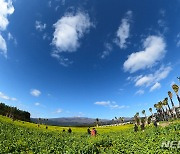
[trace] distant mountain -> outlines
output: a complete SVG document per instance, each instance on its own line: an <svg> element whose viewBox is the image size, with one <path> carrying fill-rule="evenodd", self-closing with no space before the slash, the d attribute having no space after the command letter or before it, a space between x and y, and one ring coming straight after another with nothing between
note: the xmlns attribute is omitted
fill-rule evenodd
<svg viewBox="0 0 180 154"><path fill-rule="evenodd" d="M96 119L84 117L66 117L68 118L62 117L64 118L51 118L47 120L42 119L41 118L40 123L51 125L60 126L95 126L95 123ZM104 119L100 119L99 121L100 125L103 125L112 124L113 121L112 120ZM39 123L39 118L31 118L31 121L35 123ZM127 118L129 117L125 118L125 122L130 121L132 121L132 118Z"/></svg>

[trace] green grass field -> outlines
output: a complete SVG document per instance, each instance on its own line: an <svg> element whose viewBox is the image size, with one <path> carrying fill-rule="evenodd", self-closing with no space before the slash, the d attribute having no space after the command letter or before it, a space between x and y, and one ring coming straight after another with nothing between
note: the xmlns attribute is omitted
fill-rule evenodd
<svg viewBox="0 0 180 154"><path fill-rule="evenodd" d="M106 153L110 154L117 153L147 153L178 153L180 148L162 148L161 145L163 141L180 141L180 123L178 120L165 127L161 127L155 128L152 125L147 127L144 132L140 131L136 132L137 133L133 132L133 125L129 125L108 127L100 127L96 128L99 134L95 137L87 136L87 127L71 127L73 131L71 135L66 132L62 132L63 128L67 129L69 128L64 127L48 126L48 129L45 129L45 126L41 125L38 129L37 124L19 121L12 121L12 119L6 117L0 116L0 153L43 153L41 154L50 153L65 153L69 154L80 153L84 153L88 154L93 153Z"/></svg>

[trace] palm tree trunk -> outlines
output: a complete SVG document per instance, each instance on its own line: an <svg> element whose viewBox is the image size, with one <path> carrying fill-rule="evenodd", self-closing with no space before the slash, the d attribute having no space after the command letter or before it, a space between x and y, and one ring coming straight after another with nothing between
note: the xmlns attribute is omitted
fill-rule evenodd
<svg viewBox="0 0 180 154"><path fill-rule="evenodd" d="M169 104L167 104L169 111L170 113L171 111Z"/></svg>
<svg viewBox="0 0 180 154"><path fill-rule="evenodd" d="M162 109L162 113L164 121L166 121L166 117L165 112L163 106Z"/></svg>
<svg viewBox="0 0 180 154"><path fill-rule="evenodd" d="M169 112L173 118L173 114L170 108L169 104L167 104L169 111Z"/></svg>
<svg viewBox="0 0 180 154"><path fill-rule="evenodd" d="M179 108L180 106L180 98L177 94L177 98L179 102Z"/></svg>
<svg viewBox="0 0 180 154"><path fill-rule="evenodd" d="M170 98L172 106L173 108L174 106L174 102L173 104L172 98Z"/></svg>

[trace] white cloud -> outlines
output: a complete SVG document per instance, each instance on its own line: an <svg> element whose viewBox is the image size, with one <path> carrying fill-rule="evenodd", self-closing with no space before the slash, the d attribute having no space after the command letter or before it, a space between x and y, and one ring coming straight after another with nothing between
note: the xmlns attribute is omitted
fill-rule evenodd
<svg viewBox="0 0 180 154"><path fill-rule="evenodd" d="M159 26L162 31L162 33L166 33L168 30L167 24L163 19L159 19L157 22Z"/></svg>
<svg viewBox="0 0 180 154"><path fill-rule="evenodd" d="M48 4L49 7L53 6L52 5L52 1L49 1Z"/></svg>
<svg viewBox="0 0 180 154"><path fill-rule="evenodd" d="M13 40L14 39L11 33L9 31L8 36L8 40Z"/></svg>
<svg viewBox="0 0 180 154"><path fill-rule="evenodd" d="M139 90L134 94L137 95L143 95L144 94L144 90Z"/></svg>
<svg viewBox="0 0 180 154"><path fill-rule="evenodd" d="M42 93L40 91L36 89L32 89L30 93L32 95L36 97L37 97Z"/></svg>
<svg viewBox="0 0 180 154"><path fill-rule="evenodd" d="M16 101L17 101L17 99L13 97L12 98L1 92L0 93L0 98L7 100Z"/></svg>
<svg viewBox="0 0 180 154"><path fill-rule="evenodd" d="M64 110L60 109L58 109L54 112L56 113L57 113L57 114L62 112Z"/></svg>
<svg viewBox="0 0 180 154"><path fill-rule="evenodd" d="M110 101L99 101L101 102L96 102L93 104L97 105L106 106L110 105Z"/></svg>
<svg viewBox="0 0 180 154"><path fill-rule="evenodd" d="M177 47L180 47L180 40L178 40L177 43Z"/></svg>
<svg viewBox="0 0 180 154"><path fill-rule="evenodd" d="M1 5L0 14L0 31L2 31L6 30L6 28L9 23L8 18L7 20L7 16L13 14L14 10L14 8L12 4L12 0L7 0L9 1L4 0L0 0L0 7Z"/></svg>
<svg viewBox="0 0 180 154"><path fill-rule="evenodd" d="M43 40L47 40L45 39L50 40L51 39L49 35L46 33L44 33L43 36Z"/></svg>
<svg viewBox="0 0 180 154"><path fill-rule="evenodd" d="M9 100L10 99L8 95L7 97L4 93L0 92L0 98L7 100Z"/></svg>
<svg viewBox="0 0 180 154"><path fill-rule="evenodd" d="M8 41L13 41L14 45L17 45L17 41L15 37L9 32L8 31L7 38L8 36Z"/></svg>
<svg viewBox="0 0 180 154"><path fill-rule="evenodd" d="M7 47L5 39L2 37L1 32L1 31L5 31L9 23L8 18L7 20L8 15L9 15L13 14L14 10L14 8L12 4L12 0L7 0L9 1L4 0L0 0L0 54L1 54L5 57L7 58Z"/></svg>
<svg viewBox="0 0 180 154"><path fill-rule="evenodd" d="M67 0L61 0L61 4L64 5L65 5L65 1Z"/></svg>
<svg viewBox="0 0 180 154"><path fill-rule="evenodd" d="M56 11L61 7L59 5L55 7L55 11Z"/></svg>
<svg viewBox="0 0 180 154"><path fill-rule="evenodd" d="M7 57L7 47L6 42L0 33L0 53L6 57Z"/></svg>
<svg viewBox="0 0 180 154"><path fill-rule="evenodd" d="M54 25L55 29L54 36L52 42L52 43L56 48L59 53L62 52L73 52L77 50L77 49L80 45L79 41L89 29L92 25L92 23L91 23L88 15L82 12L80 12L74 15L72 14L67 14L57 21Z"/></svg>
<svg viewBox="0 0 180 154"><path fill-rule="evenodd" d="M168 75L172 69L170 66L166 67L163 66L153 74L149 74L144 76L142 76L135 81L135 86L146 86L146 87L150 86L155 83L162 80L163 79L165 79Z"/></svg>
<svg viewBox="0 0 180 154"><path fill-rule="evenodd" d="M130 22L132 15L132 11L128 11L126 14L125 18L122 19L121 24L119 27L117 33L116 31L116 36L117 38L115 39L115 43L122 49L127 47L126 42L129 37L130 33L129 35L130 31Z"/></svg>
<svg viewBox="0 0 180 154"><path fill-rule="evenodd" d="M17 101L17 98L13 98L15 97L11 98L12 101Z"/></svg>
<svg viewBox="0 0 180 154"><path fill-rule="evenodd" d="M170 84L171 89L172 87L172 85L176 84L173 80Z"/></svg>
<svg viewBox="0 0 180 154"><path fill-rule="evenodd" d="M111 44L109 43L105 43L104 45L105 49L102 54L101 57L103 59L107 57L110 53L112 50L113 49Z"/></svg>
<svg viewBox="0 0 180 154"><path fill-rule="evenodd" d="M86 115L84 113L80 112L78 114L73 117L84 117Z"/></svg>
<svg viewBox="0 0 180 154"><path fill-rule="evenodd" d="M180 47L180 33L178 33L177 38L177 44L176 42L177 47Z"/></svg>
<svg viewBox="0 0 180 154"><path fill-rule="evenodd" d="M165 27L166 25L165 21L161 19L158 20L158 25L161 27Z"/></svg>
<svg viewBox="0 0 180 154"><path fill-rule="evenodd" d="M163 58L166 52L165 50L166 44L163 38L159 36L150 36L145 39L143 44L144 50L142 51L137 52L133 53L132 54L128 56L128 58L124 63L124 69L125 71L129 71L131 73L135 72L139 70L141 70L152 67L154 65Z"/></svg>
<svg viewBox="0 0 180 154"><path fill-rule="evenodd" d="M119 106L116 102L112 101L113 102L109 101L100 101L96 102L93 104L98 105L108 107L112 109L120 109L128 107L123 105L121 106Z"/></svg>
<svg viewBox="0 0 180 154"><path fill-rule="evenodd" d="M56 52L52 52L54 53L51 53L51 56L55 58L59 61L59 63L65 67L67 67L74 62L72 61L71 61L67 58L65 58L57 53Z"/></svg>
<svg viewBox="0 0 180 154"><path fill-rule="evenodd" d="M161 8L159 12L162 17L164 17L166 13L166 10L162 9Z"/></svg>
<svg viewBox="0 0 180 154"><path fill-rule="evenodd" d="M36 102L35 105L36 106L40 106L40 103Z"/></svg>
<svg viewBox="0 0 180 154"><path fill-rule="evenodd" d="M45 30L46 26L46 24L44 24L40 21L36 21L35 24L35 26L36 30L41 31Z"/></svg>
<svg viewBox="0 0 180 154"><path fill-rule="evenodd" d="M150 88L150 92L155 91L153 90L157 89L161 88L161 84L158 82L157 82Z"/></svg>

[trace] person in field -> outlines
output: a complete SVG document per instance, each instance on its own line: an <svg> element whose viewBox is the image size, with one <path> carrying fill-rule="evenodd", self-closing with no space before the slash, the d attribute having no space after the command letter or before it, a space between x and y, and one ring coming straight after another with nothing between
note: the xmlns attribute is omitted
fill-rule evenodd
<svg viewBox="0 0 180 154"><path fill-rule="evenodd" d="M96 136L97 134L97 132L95 128L93 128L91 132L91 136Z"/></svg>
<svg viewBox="0 0 180 154"><path fill-rule="evenodd" d="M136 123L134 126L134 131L137 132L138 131L138 127Z"/></svg>
<svg viewBox="0 0 180 154"><path fill-rule="evenodd" d="M70 134L72 132L71 128L69 128L68 131Z"/></svg>
<svg viewBox="0 0 180 154"><path fill-rule="evenodd" d="M87 130L88 135L92 135L91 134L90 126Z"/></svg>
<svg viewBox="0 0 180 154"><path fill-rule="evenodd" d="M144 121L141 125L141 131L143 131L144 133L145 128L145 124Z"/></svg>
<svg viewBox="0 0 180 154"><path fill-rule="evenodd" d="M153 123L156 128L157 128L158 124L157 126L157 121L155 119L154 123Z"/></svg>

